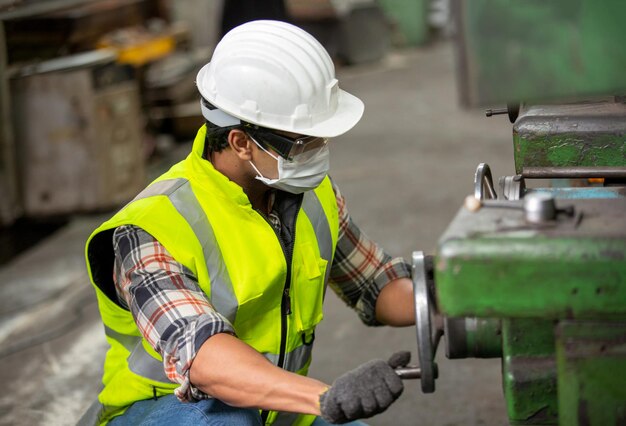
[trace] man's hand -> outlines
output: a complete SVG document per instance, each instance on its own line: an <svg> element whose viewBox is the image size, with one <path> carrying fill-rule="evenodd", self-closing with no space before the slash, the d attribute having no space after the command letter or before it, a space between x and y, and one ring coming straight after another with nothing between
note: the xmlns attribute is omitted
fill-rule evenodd
<svg viewBox="0 0 626 426"><path fill-rule="evenodd" d="M394 369L398 367L406 366L410 359L410 352L397 352L386 362L382 360L372 360L337 378L329 389L320 396L320 407L322 417L330 423L339 424L362 418L368 418L384 411L401 395L404 389L403 383L396 373Z"/></svg>

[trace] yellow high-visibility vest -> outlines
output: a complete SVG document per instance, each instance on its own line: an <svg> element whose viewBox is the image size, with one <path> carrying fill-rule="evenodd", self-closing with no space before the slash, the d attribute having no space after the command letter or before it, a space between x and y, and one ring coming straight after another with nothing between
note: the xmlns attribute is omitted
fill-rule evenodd
<svg viewBox="0 0 626 426"><path fill-rule="evenodd" d="M335 195L328 177L316 190L303 193L295 224L295 239L290 267L286 264L288 258L276 232L263 216L252 207L242 188L214 169L211 163L202 158L206 130L204 125L197 134L191 154L157 179L119 212L93 232L86 245L87 268L96 293L109 347L105 360L103 380L104 388L99 395L100 411L97 418L101 424L122 413L134 402L172 393L178 385L169 381L165 375L161 357L140 334L130 312L118 305L113 280L113 231L119 226L130 224L140 227L157 239L175 259L193 272L215 309L230 321L240 339L253 347L273 363L287 370L306 376L311 360L311 353L315 327L323 317L322 304L338 236L338 215ZM310 424L314 417L283 413L270 412L267 422L278 424Z"/></svg>

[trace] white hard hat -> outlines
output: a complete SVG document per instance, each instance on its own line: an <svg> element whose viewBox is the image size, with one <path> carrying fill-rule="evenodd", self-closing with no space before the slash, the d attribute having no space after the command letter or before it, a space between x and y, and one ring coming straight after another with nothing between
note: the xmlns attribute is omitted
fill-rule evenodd
<svg viewBox="0 0 626 426"><path fill-rule="evenodd" d="M196 83L203 98L219 109L211 111L203 106L203 115L210 121L216 118L217 124L236 123L239 119L263 127L312 136L335 137L348 131L359 121L363 113L364 106L361 100L339 88L331 58L321 44L312 36L300 28L283 22L263 20L245 23L233 29L225 35L216 47L211 60L198 73Z"/></svg>

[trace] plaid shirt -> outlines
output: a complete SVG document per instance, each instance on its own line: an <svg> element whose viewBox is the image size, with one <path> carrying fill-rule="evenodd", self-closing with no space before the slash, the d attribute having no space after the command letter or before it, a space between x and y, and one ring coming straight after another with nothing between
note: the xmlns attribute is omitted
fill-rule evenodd
<svg viewBox="0 0 626 426"><path fill-rule="evenodd" d="M114 279L119 301L123 306L131 311L141 333L163 358L164 368L169 379L181 385L175 390L176 396L183 401L203 399L208 397L189 382L189 371L197 351L208 338L217 333L235 333L232 324L216 310L198 284L197 279L191 271L173 258L159 242L141 228L128 225L116 229L113 237L115 257L114 268ZM338 189L334 187L339 210L339 237L330 274L330 286L345 303L356 311L366 325L380 325L375 318L375 304L381 289L388 283L397 278L410 276L410 267L400 258L392 258L360 231L349 216L344 199ZM270 223L280 226L280 218L270 213Z"/></svg>

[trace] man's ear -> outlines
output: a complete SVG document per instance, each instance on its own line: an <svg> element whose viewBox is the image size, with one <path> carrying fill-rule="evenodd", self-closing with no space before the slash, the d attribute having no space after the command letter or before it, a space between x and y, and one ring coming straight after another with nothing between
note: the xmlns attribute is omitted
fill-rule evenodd
<svg viewBox="0 0 626 426"><path fill-rule="evenodd" d="M241 160L248 161L252 159L252 155L251 142L245 132L237 129L234 129L229 132L228 137L228 141L229 145L233 151Z"/></svg>

